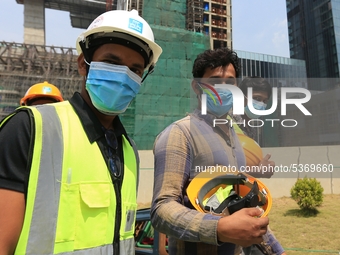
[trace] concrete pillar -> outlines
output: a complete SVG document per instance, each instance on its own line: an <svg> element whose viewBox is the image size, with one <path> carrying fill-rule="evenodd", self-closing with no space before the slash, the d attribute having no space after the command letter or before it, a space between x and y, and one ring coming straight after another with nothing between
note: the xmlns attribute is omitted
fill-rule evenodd
<svg viewBox="0 0 340 255"><path fill-rule="evenodd" d="M45 15L44 0L25 0L24 3L24 43L29 44L41 45L45 45Z"/></svg>

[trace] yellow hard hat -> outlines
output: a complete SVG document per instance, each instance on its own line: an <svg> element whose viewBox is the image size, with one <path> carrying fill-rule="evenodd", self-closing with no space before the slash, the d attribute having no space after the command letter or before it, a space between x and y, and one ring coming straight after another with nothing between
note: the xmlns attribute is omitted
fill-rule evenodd
<svg viewBox="0 0 340 255"><path fill-rule="evenodd" d="M46 81L42 82L44 83L40 83L32 85L27 91L25 95L20 101L20 105L27 105L27 102L33 99L44 98L53 98L54 100L58 102L62 102L63 100L62 94L58 88L52 84L51 84Z"/></svg>
<svg viewBox="0 0 340 255"><path fill-rule="evenodd" d="M272 206L272 198L269 189L259 180L245 173L238 172L228 172L228 173L215 170L219 167L218 165L215 169L211 168L210 171L199 173L189 184L186 190L187 195L194 208L200 212L209 213L220 216L227 216L243 208L256 207L261 207L264 211L261 217L267 216ZM212 196L220 187L224 188L228 185L233 185L233 192L215 209L203 205L203 201Z"/></svg>
<svg viewBox="0 0 340 255"><path fill-rule="evenodd" d="M237 133L237 135L241 144L241 145L243 148L246 159L246 165L249 166L258 166L260 162L263 158L263 153L261 148L257 142L249 137L243 134L239 133Z"/></svg>

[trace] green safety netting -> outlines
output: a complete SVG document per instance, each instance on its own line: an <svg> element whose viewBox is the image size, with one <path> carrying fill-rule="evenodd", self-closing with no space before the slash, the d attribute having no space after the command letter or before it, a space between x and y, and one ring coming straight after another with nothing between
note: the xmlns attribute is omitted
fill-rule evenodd
<svg viewBox="0 0 340 255"><path fill-rule="evenodd" d="M173 122L185 116L190 110L190 92L191 88L190 84L192 79L192 69L193 63L197 55L210 47L209 37L202 34L193 32L186 30L186 1L144 1L143 16L151 25L154 32L155 40L162 47L163 52L158 62L155 70L144 82L139 93L126 112L120 116L127 130L135 141L139 149L143 150L152 149L155 138L164 128Z"/></svg>

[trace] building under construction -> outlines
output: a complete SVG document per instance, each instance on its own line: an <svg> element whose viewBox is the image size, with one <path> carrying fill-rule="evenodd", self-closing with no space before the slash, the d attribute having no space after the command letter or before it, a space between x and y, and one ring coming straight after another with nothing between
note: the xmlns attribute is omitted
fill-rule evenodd
<svg viewBox="0 0 340 255"><path fill-rule="evenodd" d="M148 77L143 84L140 92L127 111L121 117L130 135L134 138L140 149L148 149L152 148L155 137L163 129L172 122L182 117L191 109L190 100L190 93L193 61L199 53L209 48L227 45L231 47L231 24L229 0L207 1L176 0L172 1L163 0L54 0L17 0L17 4L24 4L24 43L18 43L0 42L0 49L0 118L2 118L17 107L20 99L31 85L45 81L45 80L57 86L61 91L65 99L69 99L75 91L80 91L82 79L77 72L77 53L75 48L54 47L45 45L45 7L69 12L72 26L85 29L96 17L107 10L116 9L137 9L139 13L151 26L154 32L156 42L162 47L163 51L153 74Z"/></svg>
<svg viewBox="0 0 340 255"><path fill-rule="evenodd" d="M154 73L148 77L141 87L141 91L124 114L120 115L128 133L132 136L138 145L139 149L151 149L156 135L172 122L183 117L188 112L198 104L195 95L191 94L191 72L194 60L198 54L209 48L216 48L226 46L233 48L231 37L232 29L231 0L156 0L16 0L18 4L24 4L24 42L10 43L0 41L0 119L15 109L19 105L19 101L29 87L33 84L47 81L57 86L61 91L65 99L69 99L75 91L80 91L82 80L77 71L77 53L75 48L69 48L45 45L45 7L69 12L72 26L86 29L92 20L107 10L116 9L138 9L139 13L151 26L154 32L156 42L163 48L163 53L158 62ZM293 81L294 86L301 86L295 79L305 78L305 64L296 60L284 59L272 56L238 52L241 62L243 76L257 75L267 78L274 87L280 87ZM271 128L266 134L267 140L261 145L278 146L313 144L304 141L310 141L309 136L298 135L299 139L294 137L288 138L286 133ZM332 138L336 144L340 140ZM323 142L329 144L329 140L325 141L320 138ZM291 79L286 83L285 78Z"/></svg>
<svg viewBox="0 0 340 255"><path fill-rule="evenodd" d="M210 45L212 49L223 47L227 47L232 48L231 32L232 28L231 19L231 0L211 0L207 1L199 0L187 0L187 18L186 22L187 26L187 29L195 32L199 32L209 36L210 40Z"/></svg>

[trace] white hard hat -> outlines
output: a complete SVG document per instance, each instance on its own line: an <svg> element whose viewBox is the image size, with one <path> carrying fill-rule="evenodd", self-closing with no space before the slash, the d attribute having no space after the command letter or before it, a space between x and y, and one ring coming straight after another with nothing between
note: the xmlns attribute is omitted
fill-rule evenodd
<svg viewBox="0 0 340 255"><path fill-rule="evenodd" d="M152 29L144 19L138 15L138 11L136 10L127 11L123 10L113 10L104 13L97 17L90 25L87 30L78 37L76 43L78 54L83 53L86 60L89 61L86 55L86 51L92 47L106 43L110 43L128 44L129 47L139 51L146 61L145 69L153 68L162 52L162 48L154 42L154 37ZM94 41L97 41L97 44L93 44Z"/></svg>

